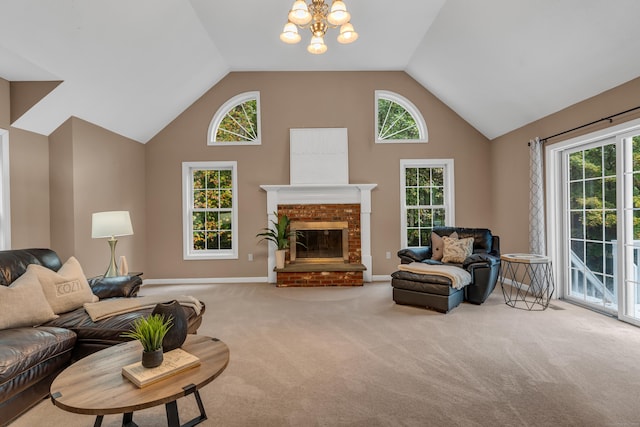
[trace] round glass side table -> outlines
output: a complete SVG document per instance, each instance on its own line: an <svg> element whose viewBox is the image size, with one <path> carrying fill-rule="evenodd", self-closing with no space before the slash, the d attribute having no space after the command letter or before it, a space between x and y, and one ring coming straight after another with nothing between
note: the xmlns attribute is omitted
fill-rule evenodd
<svg viewBox="0 0 640 427"><path fill-rule="evenodd" d="M515 253L501 255L500 282L505 303L514 308L529 310L545 310L548 306L555 288L553 276L551 258L537 254Z"/></svg>

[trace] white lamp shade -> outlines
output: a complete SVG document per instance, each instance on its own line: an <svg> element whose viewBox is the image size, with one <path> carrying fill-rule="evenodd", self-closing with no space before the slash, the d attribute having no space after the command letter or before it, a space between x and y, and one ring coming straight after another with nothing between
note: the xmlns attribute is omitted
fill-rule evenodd
<svg viewBox="0 0 640 427"><path fill-rule="evenodd" d="M309 45L307 48L308 52L312 53L313 54L322 54L326 52L327 51L327 47L324 41L323 37L315 36L313 37L312 37Z"/></svg>
<svg viewBox="0 0 640 427"><path fill-rule="evenodd" d="M330 24L338 26L347 23L350 19L350 15L347 11L346 6L343 1L339 0L334 0L332 4L330 13L327 16L327 20Z"/></svg>
<svg viewBox="0 0 640 427"><path fill-rule="evenodd" d="M356 41L358 37L358 33L354 29L353 25L349 23L345 23L347 24L342 25L340 29L340 33L337 39L339 43L346 44Z"/></svg>
<svg viewBox="0 0 640 427"><path fill-rule="evenodd" d="M131 235L134 234L133 231L129 213L128 211L109 211L105 212L92 213L92 238L100 238Z"/></svg>
<svg viewBox="0 0 640 427"><path fill-rule="evenodd" d="M280 39L284 42L289 44L293 44L297 43L302 39L298 32L296 25L291 22L287 22L284 27L283 31L280 36Z"/></svg>
<svg viewBox="0 0 640 427"><path fill-rule="evenodd" d="M306 3L302 0L298 0L294 2L294 3L290 12L288 16L289 20L294 23L302 26L307 24L311 21L312 17L308 10Z"/></svg>

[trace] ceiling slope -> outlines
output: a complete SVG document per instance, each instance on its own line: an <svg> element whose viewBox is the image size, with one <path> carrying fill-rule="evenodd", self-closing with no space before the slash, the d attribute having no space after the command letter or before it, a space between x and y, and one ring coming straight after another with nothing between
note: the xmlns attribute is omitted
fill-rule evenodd
<svg viewBox="0 0 640 427"><path fill-rule="evenodd" d="M151 138L230 71L404 70L490 139L640 76L640 39L633 30L640 12L639 0L557 0L427 0L346 0L360 38L354 45L338 45L334 29L327 34L328 53L316 57L305 52L310 34L302 30L303 42L293 46L282 43L278 38L292 0L250 0L221 2L208 0L1 0L0 16L8 17L0 27L0 77L12 81L64 81L12 125L47 136L72 115L143 143Z"/></svg>

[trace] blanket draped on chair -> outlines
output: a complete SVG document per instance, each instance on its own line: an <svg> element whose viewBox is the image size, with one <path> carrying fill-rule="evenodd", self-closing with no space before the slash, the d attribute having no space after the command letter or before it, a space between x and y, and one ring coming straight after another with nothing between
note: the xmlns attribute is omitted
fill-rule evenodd
<svg viewBox="0 0 640 427"><path fill-rule="evenodd" d="M465 270L459 267L450 265L428 264L417 262L413 262L408 264L400 264L397 269L418 274L427 274L447 277L451 280L452 284L451 286L456 289L460 289L471 283L471 274Z"/></svg>
<svg viewBox="0 0 640 427"><path fill-rule="evenodd" d="M121 298L107 299L92 303L85 303L83 306L91 318L94 322L117 315L131 312L146 308L154 308L156 304L169 302L176 299L181 305L193 308L199 316L202 307L200 301L191 296L179 295L180 296L162 295L152 295L132 298Z"/></svg>

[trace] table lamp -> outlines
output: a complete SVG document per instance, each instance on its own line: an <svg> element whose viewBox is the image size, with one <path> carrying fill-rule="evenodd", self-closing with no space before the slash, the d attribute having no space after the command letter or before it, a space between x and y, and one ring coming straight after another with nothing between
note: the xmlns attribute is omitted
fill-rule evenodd
<svg viewBox="0 0 640 427"><path fill-rule="evenodd" d="M112 277L118 275L115 254L115 249L117 242L116 236L121 236L134 235L129 213L128 211L108 211L106 212L98 212L92 214L92 238L109 238L108 242L111 250L111 258L109 266L104 277Z"/></svg>

